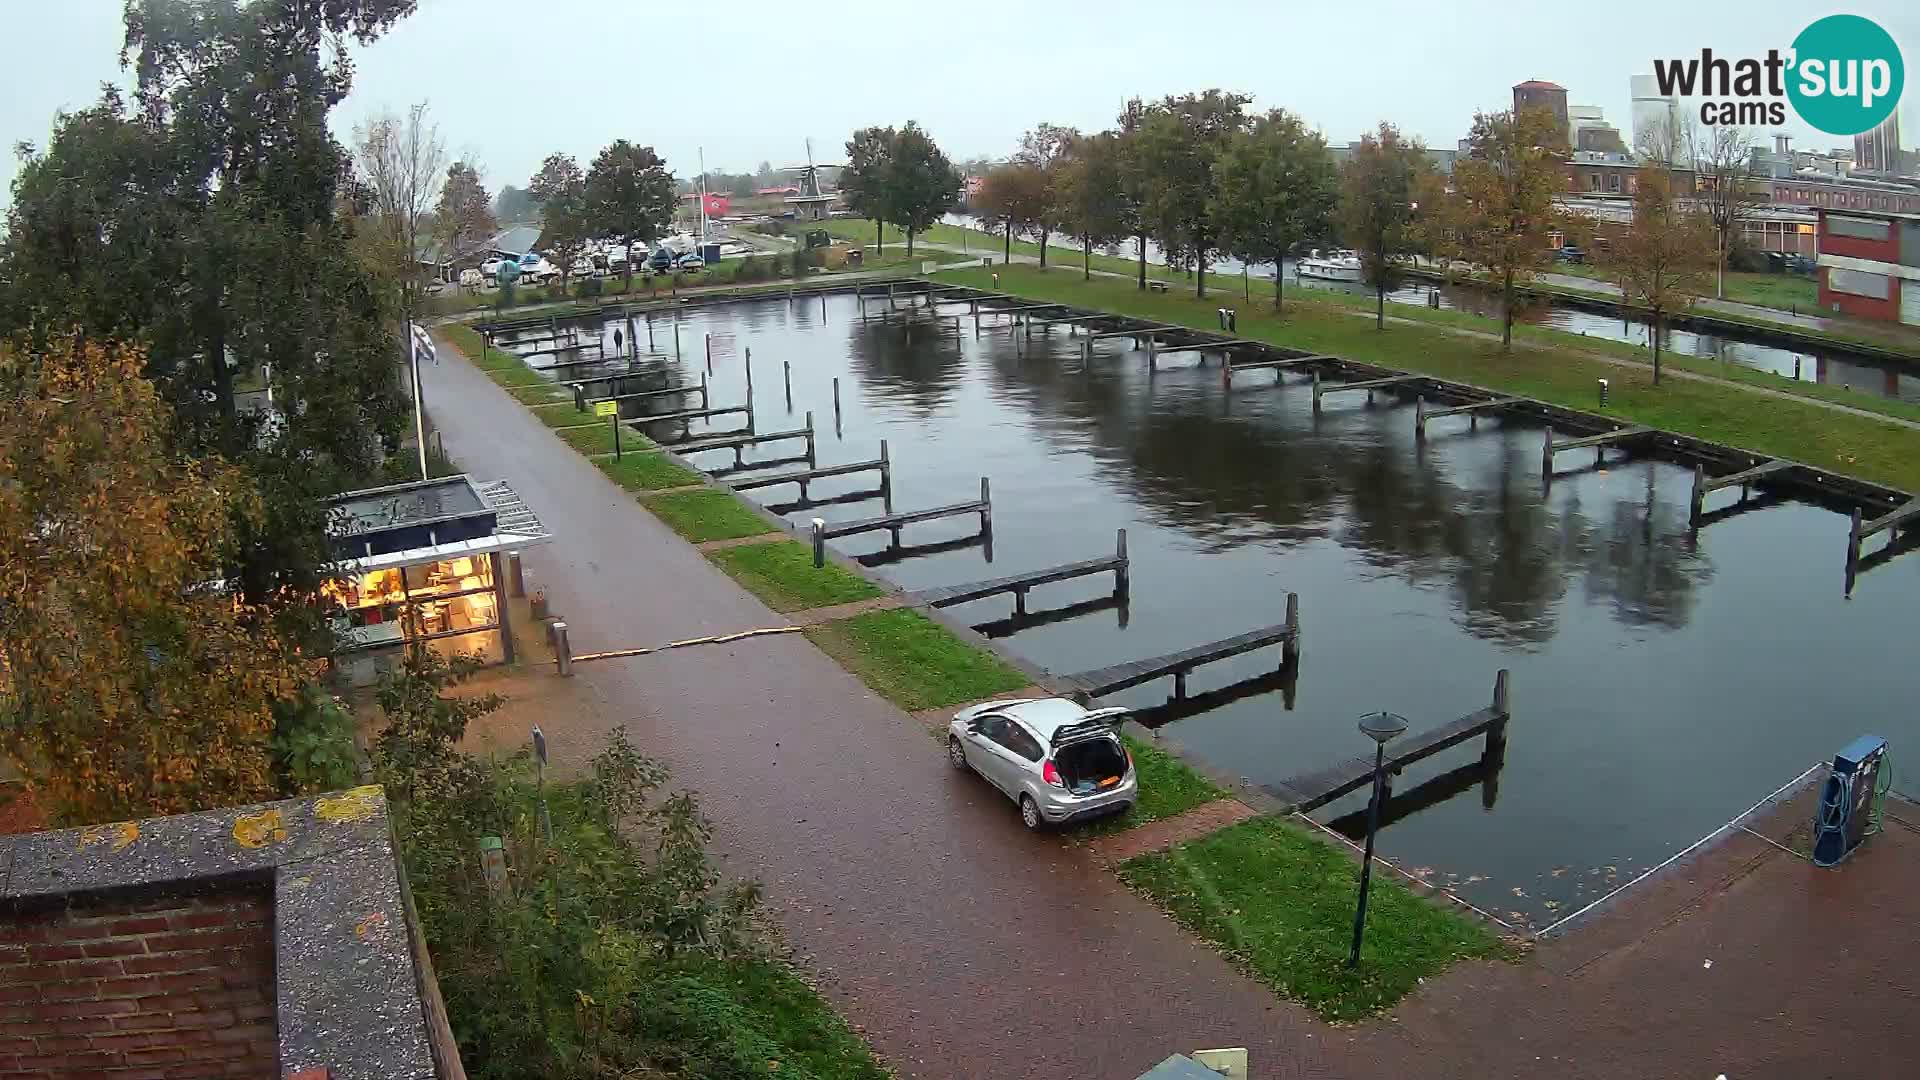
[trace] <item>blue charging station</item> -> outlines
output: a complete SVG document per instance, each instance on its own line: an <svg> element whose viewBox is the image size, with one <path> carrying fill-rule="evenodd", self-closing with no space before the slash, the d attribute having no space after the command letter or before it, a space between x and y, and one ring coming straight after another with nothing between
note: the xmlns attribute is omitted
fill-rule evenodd
<svg viewBox="0 0 1920 1080"><path fill-rule="evenodd" d="M1818 867L1832 867L1847 858L1867 836L1878 830L1881 802L1891 781L1887 741L1879 736L1862 736L1836 754L1818 801L1814 825L1812 862Z"/></svg>

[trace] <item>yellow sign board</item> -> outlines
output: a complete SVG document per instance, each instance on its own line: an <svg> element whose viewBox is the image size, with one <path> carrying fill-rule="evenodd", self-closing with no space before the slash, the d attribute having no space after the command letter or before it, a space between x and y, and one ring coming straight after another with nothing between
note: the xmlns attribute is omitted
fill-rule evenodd
<svg viewBox="0 0 1920 1080"><path fill-rule="evenodd" d="M596 417L608 417L618 415L618 403L611 401L601 401L594 404Z"/></svg>

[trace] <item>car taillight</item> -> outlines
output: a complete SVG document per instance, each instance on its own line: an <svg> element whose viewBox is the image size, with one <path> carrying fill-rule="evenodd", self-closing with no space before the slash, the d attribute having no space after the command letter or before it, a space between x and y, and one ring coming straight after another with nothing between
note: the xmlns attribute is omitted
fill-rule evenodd
<svg viewBox="0 0 1920 1080"><path fill-rule="evenodd" d="M1060 787L1065 787L1060 775L1053 762L1049 759L1043 764L1043 778L1046 783Z"/></svg>

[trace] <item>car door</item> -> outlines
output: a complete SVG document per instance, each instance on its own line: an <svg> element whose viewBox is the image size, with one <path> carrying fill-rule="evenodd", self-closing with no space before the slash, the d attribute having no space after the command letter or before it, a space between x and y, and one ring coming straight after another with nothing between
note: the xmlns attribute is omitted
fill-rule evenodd
<svg viewBox="0 0 1920 1080"><path fill-rule="evenodd" d="M992 714L987 714L975 718L969 726L963 745L969 764L996 787L1002 786L1001 751L994 739L1007 722L1004 717Z"/></svg>
<svg viewBox="0 0 1920 1080"><path fill-rule="evenodd" d="M1009 745L1011 722L1005 716L991 714L983 718L977 745L980 771L996 786L1011 797L1018 796L1017 757Z"/></svg>
<svg viewBox="0 0 1920 1080"><path fill-rule="evenodd" d="M1034 770L1045 755L1045 750L1036 736L1016 722L1008 722L998 743L1005 753L1005 762L1009 770L1005 790L1016 799L1034 777Z"/></svg>

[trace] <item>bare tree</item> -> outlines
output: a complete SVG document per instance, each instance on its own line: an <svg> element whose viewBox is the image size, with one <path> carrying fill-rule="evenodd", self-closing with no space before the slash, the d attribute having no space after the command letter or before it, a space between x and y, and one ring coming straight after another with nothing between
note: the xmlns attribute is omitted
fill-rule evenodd
<svg viewBox="0 0 1920 1080"><path fill-rule="evenodd" d="M424 102L409 107L404 117L386 109L355 129L354 156L370 195L373 225L380 239L383 258L401 287L404 304L410 311L418 297L420 285L418 263L422 224L433 207L443 178L446 161L444 144L437 126L427 116L428 106Z"/></svg>
<svg viewBox="0 0 1920 1080"><path fill-rule="evenodd" d="M1697 177L1698 198L1712 225L1715 243L1716 277L1715 296L1725 298L1725 275L1733 244L1746 222L1752 218L1766 198L1755 181L1750 164L1755 142L1749 129L1717 125L1706 129L1689 127L1691 156Z"/></svg>
<svg viewBox="0 0 1920 1080"><path fill-rule="evenodd" d="M1704 289L1713 257L1713 224L1705 211L1693 200L1685 198L1675 171L1650 163L1639 168L1635 181L1633 219L1628 228L1616 238L1608 257L1622 287L1625 300L1648 308L1654 384L1660 383L1660 348L1668 316L1688 306Z"/></svg>

